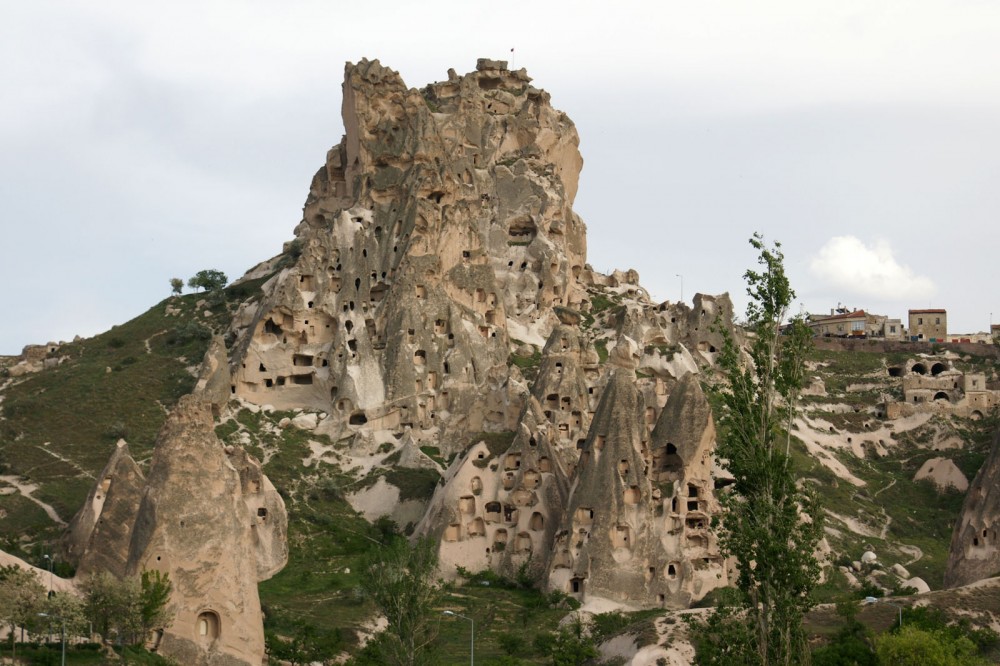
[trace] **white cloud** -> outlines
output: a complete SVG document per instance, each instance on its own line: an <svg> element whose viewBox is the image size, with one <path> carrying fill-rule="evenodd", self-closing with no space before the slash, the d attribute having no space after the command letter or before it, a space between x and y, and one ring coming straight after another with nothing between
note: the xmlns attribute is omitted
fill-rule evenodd
<svg viewBox="0 0 1000 666"><path fill-rule="evenodd" d="M809 271L816 278L851 295L879 299L921 300L931 296L937 291L936 286L930 278L918 275L910 268L897 261L887 241L878 240L868 247L859 239L853 236L838 236L830 239L810 261Z"/></svg>

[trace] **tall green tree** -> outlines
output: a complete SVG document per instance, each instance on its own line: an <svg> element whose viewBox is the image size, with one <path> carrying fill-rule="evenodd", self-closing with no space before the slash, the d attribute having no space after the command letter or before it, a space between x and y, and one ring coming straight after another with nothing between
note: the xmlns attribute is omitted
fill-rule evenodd
<svg viewBox="0 0 1000 666"><path fill-rule="evenodd" d="M388 621L387 628L376 638L372 649L378 653L381 663L399 666L421 666L436 663L433 647L437 636L437 629L440 619L436 606L440 598L440 592L436 583L437 547L433 540L426 538L418 540L412 546L403 537L393 537L388 545L373 550L362 567L362 589Z"/></svg>
<svg viewBox="0 0 1000 666"><path fill-rule="evenodd" d="M181 294L184 286L184 281L180 278L175 277L170 279L172 294L179 295Z"/></svg>
<svg viewBox="0 0 1000 666"><path fill-rule="evenodd" d="M746 620L750 642L750 664L808 664L809 653L801 621L812 604L810 595L820 571L815 552L821 533L820 516L814 497L796 482L790 459L790 430L804 376L804 357L811 345L811 332L801 318L793 318L789 324L784 324L795 295L784 269L784 257L778 242L769 248L757 233L749 241L757 252L759 269L744 273L749 301L746 312L746 343L741 346L727 326L717 326L723 337L723 347L717 363L726 380L715 388L723 406L717 452L736 482L721 499L725 509L720 528L720 545L724 553L737 559L741 612L730 616Z"/></svg>

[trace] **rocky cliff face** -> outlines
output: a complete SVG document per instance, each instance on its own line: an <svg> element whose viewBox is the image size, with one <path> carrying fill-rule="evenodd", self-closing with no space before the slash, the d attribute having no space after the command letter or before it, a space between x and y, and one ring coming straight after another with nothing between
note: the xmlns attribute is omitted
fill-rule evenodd
<svg viewBox="0 0 1000 666"><path fill-rule="evenodd" d="M1000 540L997 535L1000 528L1000 432L994 438L992 450L967 492L961 515L952 535L949 558L944 581L946 587L957 587L1000 574Z"/></svg>
<svg viewBox="0 0 1000 666"><path fill-rule="evenodd" d="M264 299L246 306L235 320L231 392L249 403L318 412L315 432L351 442L353 450L404 453L428 444L447 454L458 454L416 531L440 538L443 572L491 567L510 576L528 570L541 584L583 596L586 591L637 604L679 606L713 588L723 567L707 525L714 508L709 458L715 441L710 417L657 447L651 433L669 394L678 405L696 401L699 418L708 414L696 380L677 380L710 366L720 341L711 324L732 321L729 298L697 295L692 305L651 303L634 270L601 276L586 264L585 226L572 209L581 163L575 126L522 71L508 71L506 63L480 60L474 72L410 90L396 73L373 60L346 66L343 110L346 135L314 177L295 240L286 247L284 266L264 287ZM484 442L462 450L481 431L511 432L511 445L501 450ZM667 505L681 496L683 507L668 512ZM665 451L687 446L682 455Z"/></svg>
<svg viewBox="0 0 1000 666"><path fill-rule="evenodd" d="M481 60L475 72L416 90L407 88L397 73L374 62L364 61L346 68L343 107L346 137L328 153L327 162L314 178L294 244L295 262L267 284L264 302L244 313L234 368L233 392L248 401L284 408L309 407L327 412L321 430L335 436L364 429L472 431L513 428L523 403L523 391L509 385L508 348L512 339L542 342L556 322L552 305L579 307L585 295L577 280L584 268L585 227L572 210L581 160L575 128L566 116L550 107L547 94L532 87L525 73L508 71L505 64Z"/></svg>

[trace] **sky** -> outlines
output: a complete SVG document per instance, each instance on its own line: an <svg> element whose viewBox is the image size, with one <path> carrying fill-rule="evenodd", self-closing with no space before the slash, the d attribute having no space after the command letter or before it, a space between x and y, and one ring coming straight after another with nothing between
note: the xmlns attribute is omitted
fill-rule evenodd
<svg viewBox="0 0 1000 666"><path fill-rule="evenodd" d="M949 332L975 332L1000 319L996 256L1000 243L1000 5L993 1L743 0L576 2L383 1L377 5L314 0L212 0L147 3L130 0L34 0L0 5L0 311L0 354L18 354L24 345L96 334L139 314L170 294L169 280L214 267L235 278L291 241L311 179L343 132L340 114L344 62L378 58L414 88L474 69L477 57L514 59L578 126L584 163L575 209L588 225L589 263L599 271L635 268L654 300L690 300L695 293L730 293L740 311L745 304L742 274L756 259L747 239L756 231L782 244L799 311L823 313L841 304L905 319L908 308L948 308Z"/></svg>

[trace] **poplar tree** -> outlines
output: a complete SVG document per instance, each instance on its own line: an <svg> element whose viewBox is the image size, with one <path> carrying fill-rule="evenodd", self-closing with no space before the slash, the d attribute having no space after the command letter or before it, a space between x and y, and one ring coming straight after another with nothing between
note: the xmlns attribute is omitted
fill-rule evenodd
<svg viewBox="0 0 1000 666"><path fill-rule="evenodd" d="M811 346L811 332L800 316L784 324L795 296L784 270L784 257L778 243L769 248L758 233L749 242L758 252L759 270L748 269L744 275L749 299L745 321L746 342L741 346L728 327L718 326L724 343L717 363L726 380L714 389L722 405L717 454L736 481L728 493L721 494L724 510L718 530L721 550L737 562L738 612L728 618L743 625L738 632L750 640L739 656L720 654L721 663L774 664L808 664L809 652L801 620L813 603L810 596L821 572L815 554L821 531L817 502L807 489L797 484L790 457L791 429L804 376L805 355Z"/></svg>

